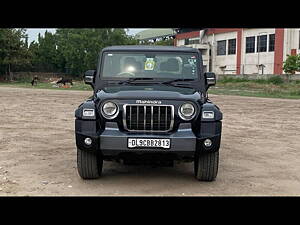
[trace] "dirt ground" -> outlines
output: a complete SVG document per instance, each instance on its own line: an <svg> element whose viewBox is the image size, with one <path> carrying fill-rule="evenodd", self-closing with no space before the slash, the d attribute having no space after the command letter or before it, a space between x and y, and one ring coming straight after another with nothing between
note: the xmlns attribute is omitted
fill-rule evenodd
<svg viewBox="0 0 300 225"><path fill-rule="evenodd" d="M229 96L211 96L212 100L221 108L224 116L219 171L216 181L212 182L199 182L193 176L193 163L182 163L173 167L127 166L112 162L104 162L103 175L99 180L82 180L77 173L76 162L76 152L74 134L74 111L81 102L92 94L87 91L74 91L0 87L0 196L75 196L81 195L104 196L202 196L250 196L300 195L300 100L292 100Z"/></svg>

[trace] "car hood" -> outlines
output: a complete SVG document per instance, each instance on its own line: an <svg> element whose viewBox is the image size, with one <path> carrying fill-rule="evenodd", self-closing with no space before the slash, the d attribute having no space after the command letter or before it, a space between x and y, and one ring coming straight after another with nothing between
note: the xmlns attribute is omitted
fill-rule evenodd
<svg viewBox="0 0 300 225"><path fill-rule="evenodd" d="M200 93L192 88L186 88L170 86L162 85L148 85L142 86L138 85L138 86L134 85L134 86L121 85L119 86L110 86L106 87L102 90L98 91L96 94L97 98L102 100L107 99L137 99L152 100L150 99L156 100L160 99L169 100L192 100L196 101L200 99Z"/></svg>

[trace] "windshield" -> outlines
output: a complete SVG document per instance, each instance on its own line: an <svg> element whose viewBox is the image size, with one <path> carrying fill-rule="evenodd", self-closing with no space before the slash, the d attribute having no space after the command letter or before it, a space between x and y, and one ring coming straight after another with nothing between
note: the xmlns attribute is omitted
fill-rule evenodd
<svg viewBox="0 0 300 225"><path fill-rule="evenodd" d="M165 79L169 80L172 79L198 79L198 59L196 53L176 53L154 52L107 52L104 54L104 58L102 66L102 70L101 79L110 80L118 80L132 78L142 78Z"/></svg>

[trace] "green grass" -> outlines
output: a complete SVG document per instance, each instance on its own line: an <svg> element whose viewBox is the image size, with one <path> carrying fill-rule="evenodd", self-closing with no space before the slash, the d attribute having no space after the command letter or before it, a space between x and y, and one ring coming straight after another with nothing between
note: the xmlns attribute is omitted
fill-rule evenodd
<svg viewBox="0 0 300 225"><path fill-rule="evenodd" d="M92 90L91 86L90 86L86 84L82 81L73 81L73 86L70 87L72 88L64 88L60 87L60 88L53 86L56 84L53 84L45 82L38 82L38 85L36 86L32 86L30 82L31 81L14 81L12 82L0 82L0 86L15 87L25 88L42 89L64 90L75 90L90 91Z"/></svg>
<svg viewBox="0 0 300 225"><path fill-rule="evenodd" d="M209 93L214 94L230 95L249 96L258 97L281 98L296 99L300 99L300 81L294 81L286 82L280 77L272 77L266 80L261 79L257 80L250 80L238 78L234 78L230 77L231 78L226 78L218 81L216 86L209 89Z"/></svg>
<svg viewBox="0 0 300 225"><path fill-rule="evenodd" d="M239 78L229 77L225 77L222 79L218 81L218 82L222 84L227 83L246 83L251 82L261 84L274 84L279 85L284 83L284 79L282 77L276 76L274 76L267 79L262 79L250 80L246 78Z"/></svg>

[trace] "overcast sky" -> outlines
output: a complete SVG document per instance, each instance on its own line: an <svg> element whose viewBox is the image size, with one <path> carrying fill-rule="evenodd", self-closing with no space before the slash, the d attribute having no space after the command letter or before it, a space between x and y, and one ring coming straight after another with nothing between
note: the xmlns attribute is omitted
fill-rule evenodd
<svg viewBox="0 0 300 225"><path fill-rule="evenodd" d="M38 35L40 32L43 36L46 30L53 33L55 32L55 28L29 28L31 29L27 29L27 33L29 38L28 39L28 43L31 43L33 41L37 41ZM129 32L128 33L129 35L133 35L140 31L147 29L145 28L129 28Z"/></svg>

